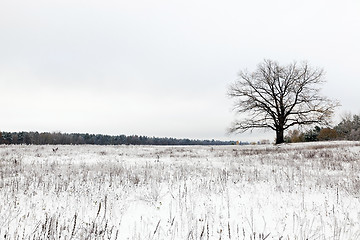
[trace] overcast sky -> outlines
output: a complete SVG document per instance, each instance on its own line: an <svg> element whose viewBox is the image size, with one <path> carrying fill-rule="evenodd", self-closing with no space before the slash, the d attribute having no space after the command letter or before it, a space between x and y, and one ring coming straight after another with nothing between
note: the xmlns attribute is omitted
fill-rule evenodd
<svg viewBox="0 0 360 240"><path fill-rule="evenodd" d="M112 134L133 134L164 137L211 139L229 139L248 140L274 137L273 133L257 133L227 136L226 129L235 118L232 108L232 100L226 96L227 87L236 80L238 71L245 69L255 70L256 66L265 59L275 60L284 65L296 61L307 60L311 66L325 68L327 82L323 87L323 94L342 103L342 107L337 110L337 116L345 112L360 113L360 77L360 0L331 1L327 0L273 0L219 1L203 0L191 1L151 0L132 1L118 0L31 0L0 0L0 131L52 131Z"/></svg>

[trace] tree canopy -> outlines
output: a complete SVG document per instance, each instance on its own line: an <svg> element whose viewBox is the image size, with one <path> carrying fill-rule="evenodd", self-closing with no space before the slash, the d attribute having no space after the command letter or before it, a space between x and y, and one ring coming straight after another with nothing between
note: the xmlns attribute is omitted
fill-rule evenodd
<svg viewBox="0 0 360 240"><path fill-rule="evenodd" d="M313 124L328 125L335 108L340 104L324 96L320 95L320 85L324 83L324 70L317 68L313 68L306 62L299 64L295 62L285 66L281 66L278 62L270 60L264 60L253 73L245 70L239 73L239 78L229 88L228 95L235 100L234 110L241 115L241 120L234 121L229 131L232 132L244 132L251 129L260 128L273 129L276 133L276 144L284 143L284 131L295 125L309 125Z"/></svg>

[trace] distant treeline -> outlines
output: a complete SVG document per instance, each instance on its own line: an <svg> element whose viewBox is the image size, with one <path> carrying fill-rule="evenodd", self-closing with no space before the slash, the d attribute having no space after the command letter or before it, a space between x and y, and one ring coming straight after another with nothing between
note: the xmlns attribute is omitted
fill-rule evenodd
<svg viewBox="0 0 360 240"><path fill-rule="evenodd" d="M52 133L46 132L41 133L37 132L0 132L0 144L31 144L35 145L54 144L54 145L59 144L67 145L74 144L109 145L230 145L237 144L233 141L204 140L183 139L151 137L133 135L129 136L123 135L114 136L99 134L66 133L62 133L56 132Z"/></svg>
<svg viewBox="0 0 360 240"><path fill-rule="evenodd" d="M288 131L288 135L284 137L286 142L305 142L322 141L345 140L356 141L360 141L360 115L346 114L348 115L343 116L341 122L332 128L328 127L324 128L317 126L315 128L302 132L296 129Z"/></svg>

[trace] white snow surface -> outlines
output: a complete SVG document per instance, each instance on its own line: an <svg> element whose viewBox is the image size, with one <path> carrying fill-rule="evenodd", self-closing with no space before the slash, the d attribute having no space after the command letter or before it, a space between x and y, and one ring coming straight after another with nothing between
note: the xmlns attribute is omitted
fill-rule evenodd
<svg viewBox="0 0 360 240"><path fill-rule="evenodd" d="M0 145L0 239L275 239L360 239L360 142L319 142L313 143L253 146L100 146L82 145L52 146Z"/></svg>

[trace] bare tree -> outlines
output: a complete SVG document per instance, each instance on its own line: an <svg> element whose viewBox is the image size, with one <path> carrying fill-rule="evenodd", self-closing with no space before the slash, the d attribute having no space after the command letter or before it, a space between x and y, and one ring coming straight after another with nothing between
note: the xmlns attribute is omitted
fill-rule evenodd
<svg viewBox="0 0 360 240"><path fill-rule="evenodd" d="M328 125L335 108L340 104L319 94L319 86L326 81L323 80L324 70L310 67L306 62L299 64L295 62L286 66L280 66L276 61L266 60L258 66L255 72L250 73L242 70L239 74L239 79L228 88L228 95L236 100L234 110L242 115L242 120L233 122L229 132L243 132L257 128L267 128L276 131L276 144L284 143L284 131L289 128L295 125L308 125L315 124Z"/></svg>

